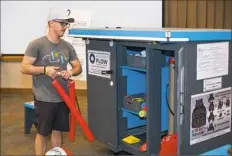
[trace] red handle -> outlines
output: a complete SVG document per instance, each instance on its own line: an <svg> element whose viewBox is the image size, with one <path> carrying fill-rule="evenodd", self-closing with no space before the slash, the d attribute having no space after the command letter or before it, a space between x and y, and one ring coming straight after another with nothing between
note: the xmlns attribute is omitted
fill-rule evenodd
<svg viewBox="0 0 232 156"><path fill-rule="evenodd" d="M70 116L70 129L69 133L68 137L69 135L69 140L72 141L76 140L75 139L76 129L76 121L75 116L71 111ZM73 106L75 107L75 82L73 81L69 81L69 97L71 101Z"/></svg>
<svg viewBox="0 0 232 156"><path fill-rule="evenodd" d="M82 130L89 141L93 141L94 139L94 138L90 130L84 120L79 112L75 106L74 108L74 106L69 98L65 92L60 84L57 80L53 80L52 84L56 89L59 94L65 102L68 107L69 108L71 112L75 117L82 129Z"/></svg>

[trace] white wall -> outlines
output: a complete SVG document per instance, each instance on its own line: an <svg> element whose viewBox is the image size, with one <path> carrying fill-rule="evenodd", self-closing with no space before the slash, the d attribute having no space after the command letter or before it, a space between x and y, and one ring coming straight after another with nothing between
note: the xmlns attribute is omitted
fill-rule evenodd
<svg viewBox="0 0 232 156"><path fill-rule="evenodd" d="M1 54L23 54L29 42L33 39L45 34L46 28L46 19L50 8L53 7L61 8L78 9L82 10L83 9L92 10L92 27L106 27L104 26L114 27L118 26L125 27L162 27L162 0L158 0L156 1L90 1L1 1Z"/></svg>

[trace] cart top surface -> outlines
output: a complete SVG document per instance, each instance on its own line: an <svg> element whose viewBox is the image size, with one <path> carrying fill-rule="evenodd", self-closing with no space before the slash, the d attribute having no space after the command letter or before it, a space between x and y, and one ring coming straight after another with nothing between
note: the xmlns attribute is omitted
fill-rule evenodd
<svg viewBox="0 0 232 156"><path fill-rule="evenodd" d="M175 41L173 42L182 41L220 41L224 40L225 41L232 40L232 31L229 29L201 29L179 28L122 28L118 27L120 28L71 28L69 31L69 36L79 37L86 38L95 38L108 39L129 40L133 40L154 41Z"/></svg>
<svg viewBox="0 0 232 156"><path fill-rule="evenodd" d="M107 27L109 28L103 27L92 27L90 28L70 28L73 29L90 30L125 30L142 31L232 31L229 29L208 29L192 28L167 28L145 27Z"/></svg>

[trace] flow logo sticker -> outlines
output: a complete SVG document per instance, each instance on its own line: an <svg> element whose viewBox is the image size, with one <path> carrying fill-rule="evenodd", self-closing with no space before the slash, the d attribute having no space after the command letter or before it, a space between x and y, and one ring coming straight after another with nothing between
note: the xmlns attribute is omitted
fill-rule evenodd
<svg viewBox="0 0 232 156"><path fill-rule="evenodd" d="M94 64L95 60L95 56L92 52L89 56L90 63Z"/></svg>
<svg viewBox="0 0 232 156"><path fill-rule="evenodd" d="M106 78L110 78L112 76L109 74L102 74L102 71L110 70L110 63L111 65L110 58L110 52L100 51L88 50L88 73L89 75L93 75Z"/></svg>

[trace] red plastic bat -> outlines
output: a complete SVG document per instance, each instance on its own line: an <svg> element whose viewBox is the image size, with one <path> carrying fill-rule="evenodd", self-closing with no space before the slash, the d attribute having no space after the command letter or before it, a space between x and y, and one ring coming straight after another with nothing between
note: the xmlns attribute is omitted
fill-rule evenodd
<svg viewBox="0 0 232 156"><path fill-rule="evenodd" d="M70 95L70 97L68 96L58 81L54 79L52 82L52 84L56 89L59 94L62 98L70 110L71 112L71 119L70 128L69 138L73 139L75 134L75 127L74 129L72 128L76 126L75 125L74 118L75 118L77 122L78 122L82 129L82 130L86 137L89 141L93 141L94 139L92 132L91 132L86 123L82 117L80 113L75 106L74 100L72 100L76 98L75 97L74 82L68 83L70 84L69 88L70 86L69 90L71 90ZM71 81L70 79L69 81Z"/></svg>
<svg viewBox="0 0 232 156"><path fill-rule="evenodd" d="M69 133L68 137L69 135L69 140L72 141L74 141L76 129L76 120L74 115L72 114L74 113L70 113L70 129ZM73 81L69 81L69 85L68 83L69 89L69 97L71 101L75 108L75 82Z"/></svg>

